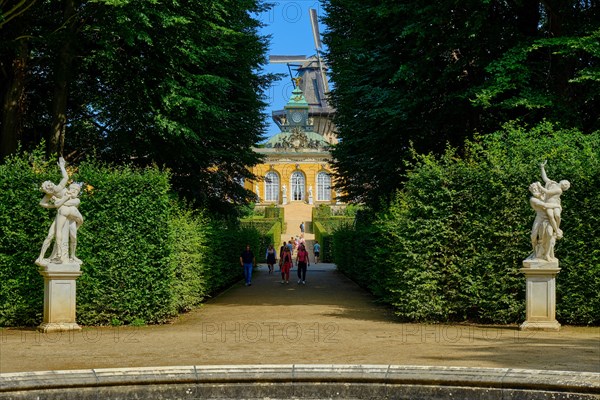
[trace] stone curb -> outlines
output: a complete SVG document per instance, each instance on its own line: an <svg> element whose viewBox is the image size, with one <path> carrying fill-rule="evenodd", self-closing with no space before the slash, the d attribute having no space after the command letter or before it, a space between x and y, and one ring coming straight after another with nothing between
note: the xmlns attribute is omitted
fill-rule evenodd
<svg viewBox="0 0 600 400"><path fill-rule="evenodd" d="M588 394L593 398L600 397L600 373L584 372L535 370L502 368L438 367L420 366L377 365L242 365L124 368L6 373L0 374L0 398L13 392L23 394L29 391L39 392L49 390L83 388L95 388L121 386L230 384L291 384L295 383L336 384L343 383L350 384L399 385L512 390L522 390L544 392L559 392L573 394Z"/></svg>

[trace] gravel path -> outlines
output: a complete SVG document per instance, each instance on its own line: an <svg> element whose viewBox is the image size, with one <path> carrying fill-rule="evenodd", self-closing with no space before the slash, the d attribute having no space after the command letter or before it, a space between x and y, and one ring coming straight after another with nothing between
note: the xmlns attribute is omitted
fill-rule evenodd
<svg viewBox="0 0 600 400"><path fill-rule="evenodd" d="M387 307L377 304L371 296L341 274L330 263L309 266L306 285L297 285L294 268L291 283L282 285L278 274L269 275L264 265L255 272L252 286L246 288L241 282L194 311L182 316L169 325L137 327L87 327L76 333L39 334L33 329L0 329L0 373L10 372L125 367L192 365L255 364L383 364L434 366L462 366L600 372L600 327L564 327L558 332L522 332L515 326L449 325L402 324L397 321Z"/></svg>

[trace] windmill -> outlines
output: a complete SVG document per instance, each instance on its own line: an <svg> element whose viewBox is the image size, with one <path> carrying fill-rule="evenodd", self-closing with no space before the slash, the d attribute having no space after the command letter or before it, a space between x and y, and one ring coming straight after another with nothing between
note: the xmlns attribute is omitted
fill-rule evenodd
<svg viewBox="0 0 600 400"><path fill-rule="evenodd" d="M326 73L326 67L321 57L322 45L318 24L318 17L315 9L310 9L309 12L313 38L316 54L308 57L305 55L270 55L269 60L271 64L286 64L295 88L296 77L300 77L299 83L299 87L302 91L309 105L309 116L313 123L313 127L314 131L322 135L330 143L337 143L335 128L332 121L334 111L330 106L327 100L329 92L329 86ZM277 110L272 112L273 121L281 128L283 122L284 110Z"/></svg>

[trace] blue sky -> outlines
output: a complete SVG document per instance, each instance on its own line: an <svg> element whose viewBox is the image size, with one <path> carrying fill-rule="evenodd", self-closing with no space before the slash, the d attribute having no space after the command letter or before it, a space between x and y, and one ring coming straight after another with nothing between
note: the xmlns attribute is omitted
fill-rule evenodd
<svg viewBox="0 0 600 400"><path fill-rule="evenodd" d="M264 35L271 35L269 54L278 55L303 55L310 56L315 54L315 49L310 22L309 9L314 7L320 19L324 12L319 0L273 0L274 7L270 11L260 14L257 18L266 25L260 32ZM287 102L293 88L290 80L287 66L283 64L268 64L265 68L265 72L284 73L285 77L273 84L267 94L268 102L267 111L269 124L265 136L270 137L279 132L270 115L273 110L282 109ZM320 22L321 37L325 30L325 26Z"/></svg>

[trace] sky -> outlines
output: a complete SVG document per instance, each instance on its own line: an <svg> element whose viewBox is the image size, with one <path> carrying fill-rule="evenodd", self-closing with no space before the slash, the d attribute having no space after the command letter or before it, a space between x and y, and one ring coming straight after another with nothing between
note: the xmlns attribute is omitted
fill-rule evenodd
<svg viewBox="0 0 600 400"><path fill-rule="evenodd" d="M259 15L258 19L265 25L260 33L264 35L271 35L270 45L268 54L277 55L303 55L310 56L316 54L312 33L309 14L309 9L314 7L320 19L324 12L320 0L272 0L274 7L270 10ZM286 64L269 64L265 66L265 73L282 73L286 76L274 83L266 94L268 104L266 109L268 126L265 134L268 138L280 132L272 120L271 111L282 109L289 99L293 88ZM325 30L325 26L319 22L321 37Z"/></svg>

